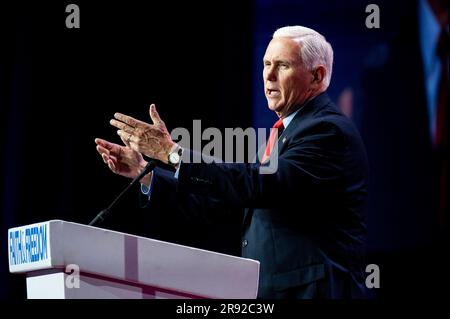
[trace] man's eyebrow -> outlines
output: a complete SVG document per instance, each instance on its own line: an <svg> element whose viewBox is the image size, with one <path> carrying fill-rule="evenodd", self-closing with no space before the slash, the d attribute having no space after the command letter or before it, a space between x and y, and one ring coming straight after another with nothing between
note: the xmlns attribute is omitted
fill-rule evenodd
<svg viewBox="0 0 450 319"><path fill-rule="evenodd" d="M294 62L287 59L278 59L274 61L274 64L290 64L290 66ZM263 59L263 63L268 62L272 63L272 61L268 59Z"/></svg>

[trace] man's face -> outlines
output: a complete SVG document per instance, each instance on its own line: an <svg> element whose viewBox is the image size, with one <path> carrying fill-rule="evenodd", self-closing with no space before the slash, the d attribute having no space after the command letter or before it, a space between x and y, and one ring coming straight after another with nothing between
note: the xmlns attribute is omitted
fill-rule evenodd
<svg viewBox="0 0 450 319"><path fill-rule="evenodd" d="M296 105L302 104L308 99L312 92L310 87L313 80L313 76L311 72L305 69L300 56L300 47L298 43L292 39L288 38L276 38L271 40L266 50L263 61L264 65L263 75L265 95L267 99L269 109L276 112L279 117L284 116L290 113Z"/></svg>

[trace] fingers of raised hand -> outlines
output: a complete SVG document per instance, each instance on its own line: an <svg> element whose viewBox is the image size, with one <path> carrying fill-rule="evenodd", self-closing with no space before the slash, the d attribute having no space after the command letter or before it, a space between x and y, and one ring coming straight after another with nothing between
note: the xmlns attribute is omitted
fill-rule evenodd
<svg viewBox="0 0 450 319"><path fill-rule="evenodd" d="M129 147L131 142L136 142L137 137L133 135L122 130L118 130L117 133L125 144Z"/></svg>
<svg viewBox="0 0 450 319"><path fill-rule="evenodd" d="M156 108L155 104L151 104L150 107L149 113L152 120L155 125L158 125L163 124L164 126L164 122L161 119L156 109Z"/></svg>
<svg viewBox="0 0 450 319"><path fill-rule="evenodd" d="M119 133L119 136L124 144L128 147L130 148L130 145L128 139L131 138L131 134L127 135L129 136L124 136L124 134L120 135Z"/></svg>
<svg viewBox="0 0 450 319"><path fill-rule="evenodd" d="M134 129L135 128L148 126L149 124L133 118L133 117L128 116L121 113L115 113L114 116L115 119L126 124L132 128ZM112 119L111 123L113 121Z"/></svg>
<svg viewBox="0 0 450 319"><path fill-rule="evenodd" d="M134 132L135 128L135 127L120 121L113 119L111 121L110 119L110 124L120 129L121 130L131 134Z"/></svg>

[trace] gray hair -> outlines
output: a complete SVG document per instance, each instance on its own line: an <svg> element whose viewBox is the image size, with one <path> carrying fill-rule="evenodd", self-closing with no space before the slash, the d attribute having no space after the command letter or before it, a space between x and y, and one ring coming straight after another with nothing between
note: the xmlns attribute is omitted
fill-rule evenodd
<svg viewBox="0 0 450 319"><path fill-rule="evenodd" d="M333 61L333 50L330 44L326 40L324 36L312 29L301 26L288 26L277 29L273 34L273 38L279 38L284 37L291 38L301 44L300 49L300 57L308 70L312 70L319 65L323 65L326 69L326 74L324 79L325 89L329 86L331 78Z"/></svg>

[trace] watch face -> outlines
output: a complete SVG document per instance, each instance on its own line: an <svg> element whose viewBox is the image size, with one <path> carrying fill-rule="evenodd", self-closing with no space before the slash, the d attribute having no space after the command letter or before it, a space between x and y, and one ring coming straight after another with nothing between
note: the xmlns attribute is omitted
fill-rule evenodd
<svg viewBox="0 0 450 319"><path fill-rule="evenodd" d="M173 164L177 164L179 162L180 158L180 157L178 153L171 153L169 157L170 162Z"/></svg>

